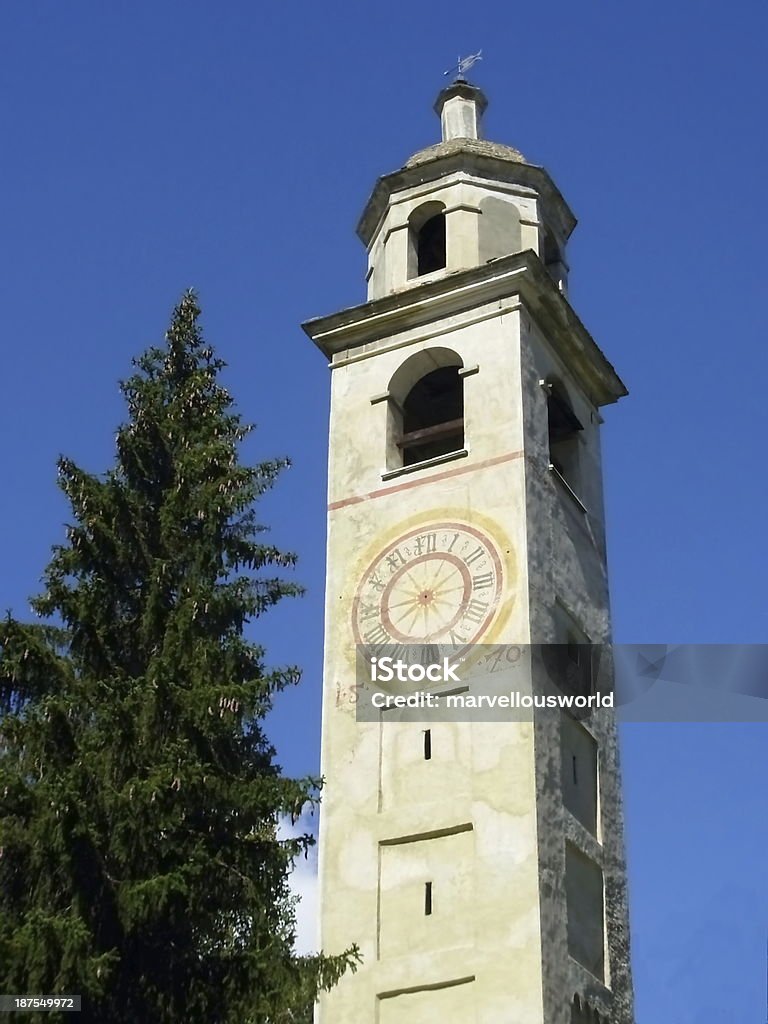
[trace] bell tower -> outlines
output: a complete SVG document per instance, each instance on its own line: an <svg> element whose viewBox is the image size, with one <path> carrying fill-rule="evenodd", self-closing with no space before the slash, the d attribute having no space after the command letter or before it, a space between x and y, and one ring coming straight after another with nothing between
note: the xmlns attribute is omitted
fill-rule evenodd
<svg viewBox="0 0 768 1024"><path fill-rule="evenodd" d="M580 717L560 708L535 709L526 721L407 721L382 711L376 721L358 721L355 652L359 644L550 645L568 656L592 688L591 649L610 640L600 446L601 407L627 394L623 384L567 301L566 245L576 220L550 176L515 149L482 139L481 122L487 102L481 90L460 77L436 98L443 138L377 181L357 228L368 252L367 302L303 325L331 366L331 397L322 772L326 780L320 832L320 945L330 953L358 943L364 964L320 1000L318 1021L328 1024L633 1024L620 782L613 710L599 707Z"/></svg>

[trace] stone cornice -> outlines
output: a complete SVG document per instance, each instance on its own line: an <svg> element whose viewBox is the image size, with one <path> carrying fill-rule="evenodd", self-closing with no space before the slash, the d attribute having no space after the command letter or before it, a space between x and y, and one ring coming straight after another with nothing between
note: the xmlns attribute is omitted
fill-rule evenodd
<svg viewBox="0 0 768 1024"><path fill-rule="evenodd" d="M535 253L528 250L506 256L483 265L455 272L330 315L310 320L301 326L329 360L353 354L363 346L388 339L398 333L422 327L482 305L516 296L562 360L579 381L595 406L613 403L628 393L626 387L563 295L559 291Z"/></svg>

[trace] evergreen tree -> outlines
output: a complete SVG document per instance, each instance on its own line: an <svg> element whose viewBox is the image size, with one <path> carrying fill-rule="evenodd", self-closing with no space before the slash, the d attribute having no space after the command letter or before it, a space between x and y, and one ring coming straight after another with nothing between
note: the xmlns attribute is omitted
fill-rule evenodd
<svg viewBox="0 0 768 1024"><path fill-rule="evenodd" d="M152 1024L273 1024L307 1020L318 988L329 987L358 959L354 948L334 957L297 957L292 952L295 924L287 873L313 838L280 839L276 828L281 815L293 816L318 799L319 779L293 780L282 776L262 724L277 692L298 680L297 669L267 670L264 649L245 638L245 626L299 587L283 577L296 559L266 542L253 506L287 463L281 459L246 468L237 457L247 431L218 377L223 364L201 338L195 294L189 291L176 308L164 347L150 348L135 364L135 374L121 384L129 420L118 430L116 464L104 477L88 474L66 458L59 461L59 482L73 510L66 543L55 548L34 608L46 623L27 625L9 618L0 627L0 992L83 994L82 1021Z"/></svg>

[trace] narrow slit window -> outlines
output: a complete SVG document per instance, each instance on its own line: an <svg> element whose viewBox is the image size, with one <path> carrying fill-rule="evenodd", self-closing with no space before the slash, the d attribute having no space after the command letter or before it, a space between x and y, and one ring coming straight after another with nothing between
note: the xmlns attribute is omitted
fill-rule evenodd
<svg viewBox="0 0 768 1024"><path fill-rule="evenodd" d="M424 760L431 760L432 754L431 729L424 730Z"/></svg>
<svg viewBox="0 0 768 1024"><path fill-rule="evenodd" d="M425 916L430 916L432 913L432 882L430 881L425 883L424 902L424 910Z"/></svg>
<svg viewBox="0 0 768 1024"><path fill-rule="evenodd" d="M578 785L577 757L574 754L572 757L572 773L573 781L574 785Z"/></svg>

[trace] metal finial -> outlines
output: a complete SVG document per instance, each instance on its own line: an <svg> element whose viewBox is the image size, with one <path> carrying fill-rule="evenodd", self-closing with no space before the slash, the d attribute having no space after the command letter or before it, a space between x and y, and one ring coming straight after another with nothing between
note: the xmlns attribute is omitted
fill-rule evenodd
<svg viewBox="0 0 768 1024"><path fill-rule="evenodd" d="M478 52L463 58L459 56L457 64L444 72L444 76L456 73L457 77L460 77L476 63L482 59L482 50L479 50Z"/></svg>

